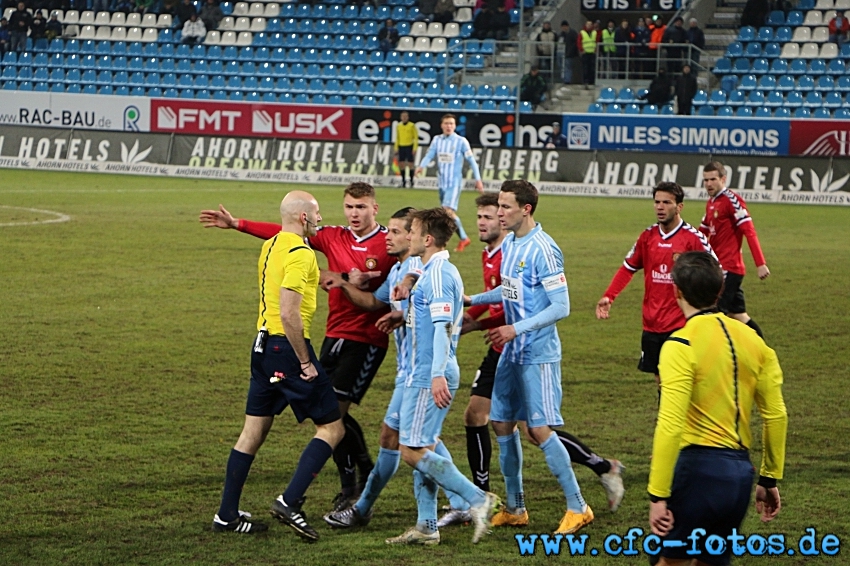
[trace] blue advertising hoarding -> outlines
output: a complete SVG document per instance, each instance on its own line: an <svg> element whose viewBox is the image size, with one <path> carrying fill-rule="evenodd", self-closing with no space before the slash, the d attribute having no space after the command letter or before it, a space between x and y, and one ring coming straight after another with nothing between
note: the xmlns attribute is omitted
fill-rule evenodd
<svg viewBox="0 0 850 566"><path fill-rule="evenodd" d="M565 115L563 129L569 141L569 150L615 150L739 155L788 156L791 120L740 118L658 116L638 116L595 114Z"/></svg>

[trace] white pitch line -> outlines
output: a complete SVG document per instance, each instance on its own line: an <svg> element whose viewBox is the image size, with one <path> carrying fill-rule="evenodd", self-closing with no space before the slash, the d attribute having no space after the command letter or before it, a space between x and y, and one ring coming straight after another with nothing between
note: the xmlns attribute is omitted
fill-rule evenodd
<svg viewBox="0 0 850 566"><path fill-rule="evenodd" d="M0 223L0 227L21 226L58 223L70 221L71 217L65 214L53 211L31 208L11 206L4 205L0 205L0 208L5 209L10 209L26 211L36 213L47 214L55 216L56 218L31 222L18 222Z"/></svg>

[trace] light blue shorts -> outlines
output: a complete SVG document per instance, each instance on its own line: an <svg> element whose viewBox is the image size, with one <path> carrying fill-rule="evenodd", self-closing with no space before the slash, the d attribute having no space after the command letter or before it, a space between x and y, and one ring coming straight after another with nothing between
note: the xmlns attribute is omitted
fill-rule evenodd
<svg viewBox="0 0 850 566"><path fill-rule="evenodd" d="M530 428L544 426L556 427L564 424L560 411L562 396L560 363L552 363L523 365L511 362L502 355L497 366L492 396L490 419L494 421L505 422L524 420Z"/></svg>
<svg viewBox="0 0 850 566"><path fill-rule="evenodd" d="M450 208L456 211L458 210L461 188L462 185L458 184L453 187L447 188L440 187L438 191L440 200L441 206Z"/></svg>
<svg viewBox="0 0 850 566"><path fill-rule="evenodd" d="M400 418L403 394L405 386L403 380L398 380L397 378L395 387L392 394L391 399L388 405L385 417L384 422L388 427L398 432L400 429Z"/></svg>
<svg viewBox="0 0 850 566"><path fill-rule="evenodd" d="M430 388L410 387L404 387L401 405L399 436L400 445L416 448L430 446L436 444L445 418L450 407L440 409L436 405ZM453 400L457 389L450 390Z"/></svg>

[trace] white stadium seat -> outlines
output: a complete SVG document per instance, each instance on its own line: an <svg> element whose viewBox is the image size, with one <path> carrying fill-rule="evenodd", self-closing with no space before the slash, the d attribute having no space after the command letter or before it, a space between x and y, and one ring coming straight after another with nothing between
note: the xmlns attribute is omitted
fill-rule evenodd
<svg viewBox="0 0 850 566"><path fill-rule="evenodd" d="M155 28L157 24L157 15L152 13L148 13L143 15L141 25L141 27L146 28Z"/></svg>
<svg viewBox="0 0 850 566"><path fill-rule="evenodd" d="M446 23L443 31L443 35L448 38L456 37L460 35L460 27L458 23L454 22Z"/></svg>
<svg viewBox="0 0 850 566"><path fill-rule="evenodd" d="M237 2L232 15L237 17L240 16L244 16L248 14L249 8L249 4L246 2Z"/></svg>
<svg viewBox="0 0 850 566"><path fill-rule="evenodd" d="M811 30L809 27L801 26L794 29L792 40L793 42L802 43L810 41L811 37Z"/></svg>
<svg viewBox="0 0 850 566"><path fill-rule="evenodd" d="M226 31L221 34L221 38L219 44L225 46L231 45L235 45L237 37L236 32L232 31Z"/></svg>
<svg viewBox="0 0 850 566"><path fill-rule="evenodd" d="M445 38L441 37L435 37L437 38L432 38L430 47L429 51L434 52L442 52L446 51L447 47L447 43Z"/></svg>
<svg viewBox="0 0 850 566"><path fill-rule="evenodd" d="M430 50L431 38L425 37L419 37L415 39L414 49L415 51L424 52Z"/></svg>
<svg viewBox="0 0 850 566"><path fill-rule="evenodd" d="M81 29L78 35L78 39L94 39L96 34L95 27L92 25L84 25Z"/></svg>
<svg viewBox="0 0 850 566"><path fill-rule="evenodd" d="M244 31L239 33L236 41L236 45L242 47L248 46L252 45L253 41L253 36L252 32L248 31ZM232 33L231 31L227 33Z"/></svg>
<svg viewBox="0 0 850 566"><path fill-rule="evenodd" d="M783 45L782 51L780 57L786 59L793 59L799 57L800 49L798 43L787 43Z"/></svg>
<svg viewBox="0 0 850 566"><path fill-rule="evenodd" d="M141 42L153 43L157 42L158 38L158 30L155 28L146 28L143 32Z"/></svg>
<svg viewBox="0 0 850 566"><path fill-rule="evenodd" d="M821 45L820 58L825 59L832 59L837 58L839 54L838 47L836 43L825 43Z"/></svg>
<svg viewBox="0 0 850 566"><path fill-rule="evenodd" d="M79 23L80 13L76 10L68 10L65 14L64 18L61 20L65 24L75 24Z"/></svg>
<svg viewBox="0 0 850 566"><path fill-rule="evenodd" d="M414 37L418 37L427 35L427 24L423 22L414 22L411 26L410 31L410 35Z"/></svg>
<svg viewBox="0 0 850 566"><path fill-rule="evenodd" d="M805 59L815 59L819 57L819 46L815 43L807 43L802 46L800 53L800 58Z"/></svg>
<svg viewBox="0 0 850 566"><path fill-rule="evenodd" d="M132 42L137 41L137 42L142 40L142 29L139 27L133 27L128 29L127 34L126 40Z"/></svg>
<svg viewBox="0 0 850 566"><path fill-rule="evenodd" d="M803 25L805 26L814 27L818 26L823 25L823 15L821 11L817 10L809 10L806 15Z"/></svg>
<svg viewBox="0 0 850 566"><path fill-rule="evenodd" d="M85 11L80 14L79 24L84 25L89 25L94 24L95 18L95 13L92 11Z"/></svg>
<svg viewBox="0 0 850 566"><path fill-rule="evenodd" d="M127 14L125 26L129 27L140 27L141 23L141 15L135 11L131 13Z"/></svg>
<svg viewBox="0 0 850 566"><path fill-rule="evenodd" d="M269 18L274 18L280 16L280 5L273 2L265 4L264 17Z"/></svg>
<svg viewBox="0 0 850 566"><path fill-rule="evenodd" d="M427 35L432 38L437 37L443 37L443 24L439 22L433 22L428 25L427 31Z"/></svg>
<svg viewBox="0 0 850 566"><path fill-rule="evenodd" d="M250 29L251 25L251 19L247 17L240 17L236 19L234 26L234 31L246 31Z"/></svg>
<svg viewBox="0 0 850 566"><path fill-rule="evenodd" d="M235 24L235 18L231 17L232 16L228 16L219 21L218 29L223 31L232 30Z"/></svg>
<svg viewBox="0 0 850 566"><path fill-rule="evenodd" d="M472 9L468 7L464 7L457 10L454 20L457 22L462 23L468 22L473 20L473 16Z"/></svg>
<svg viewBox="0 0 850 566"><path fill-rule="evenodd" d="M415 41L410 35L401 37L397 46L396 45L396 50L401 51L414 51L414 45Z"/></svg>
<svg viewBox="0 0 850 566"><path fill-rule="evenodd" d="M267 24L265 17L254 17L251 22L250 31L255 32L264 32L266 28Z"/></svg>
<svg viewBox="0 0 850 566"><path fill-rule="evenodd" d="M265 10L265 5L261 2L254 2L250 4L248 16L253 17L259 17L264 16Z"/></svg>
<svg viewBox="0 0 850 566"><path fill-rule="evenodd" d="M204 39L203 43L207 45L218 45L220 41L220 32L216 30L212 30L207 32L207 34Z"/></svg>
<svg viewBox="0 0 850 566"><path fill-rule="evenodd" d="M821 26L814 29L812 33L812 41L818 43L824 43L829 41L829 28L825 26Z"/></svg>
<svg viewBox="0 0 850 566"><path fill-rule="evenodd" d="M105 25L110 25L111 17L110 13L106 11L100 11L102 12L97 12L94 23L94 25L100 26Z"/></svg>
<svg viewBox="0 0 850 566"><path fill-rule="evenodd" d="M96 30L95 39L100 40L106 41L111 39L111 27L107 25L102 26L98 26Z"/></svg>
<svg viewBox="0 0 850 566"><path fill-rule="evenodd" d="M127 34L127 29L123 26L119 26L112 28L110 40L114 41L125 41Z"/></svg>
<svg viewBox="0 0 850 566"><path fill-rule="evenodd" d="M126 19L126 14L122 12L114 12L111 17L109 25L114 27L115 26L121 26L125 25Z"/></svg>
<svg viewBox="0 0 850 566"><path fill-rule="evenodd" d="M155 27L162 28L168 28L172 27L173 23L173 19L171 14L160 14L157 20L157 26Z"/></svg>

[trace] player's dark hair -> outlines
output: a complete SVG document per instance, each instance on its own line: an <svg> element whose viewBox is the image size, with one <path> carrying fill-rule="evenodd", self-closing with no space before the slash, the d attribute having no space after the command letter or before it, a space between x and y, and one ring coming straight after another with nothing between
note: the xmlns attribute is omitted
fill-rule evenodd
<svg viewBox="0 0 850 566"><path fill-rule="evenodd" d="M405 229L408 233L410 230L412 219L412 214L417 210L413 207L408 206L401 209L395 212L391 217L393 219L405 219Z"/></svg>
<svg viewBox="0 0 850 566"><path fill-rule="evenodd" d="M707 172L717 172L719 177L722 178L727 175L724 165L718 161L712 161L705 165L702 171Z"/></svg>
<svg viewBox="0 0 850 566"><path fill-rule="evenodd" d="M674 195L676 204L679 204L683 202L685 194L682 188L679 184L672 182L661 182L653 188L653 196L654 198L657 192L666 192Z"/></svg>
<svg viewBox="0 0 850 566"><path fill-rule="evenodd" d="M361 182L355 182L348 185L345 189L344 194L358 199L368 197L375 198L375 191L374 187L367 183Z"/></svg>
<svg viewBox="0 0 850 566"><path fill-rule="evenodd" d="M696 251L682 253L675 261L672 272L672 279L681 292L685 300L693 307L699 309L707 309L715 305L722 290L724 282L724 275L719 263L713 256L706 252Z"/></svg>
<svg viewBox="0 0 850 566"><path fill-rule="evenodd" d="M441 207L437 208L414 211L411 215L412 220L417 220L421 223L422 233L425 235L430 235L434 238L436 246L441 248L445 246L457 229L457 226L453 218Z"/></svg>
<svg viewBox="0 0 850 566"><path fill-rule="evenodd" d="M453 119L457 125L457 118L454 114L450 113L447 113L442 116L440 121L441 123L447 119Z"/></svg>
<svg viewBox="0 0 850 566"><path fill-rule="evenodd" d="M490 193L483 193L476 198L475 203L477 207L486 207L490 206L498 208L498 193L488 192Z"/></svg>
<svg viewBox="0 0 850 566"><path fill-rule="evenodd" d="M514 194L518 204L522 207L526 205L531 205L531 214L535 212L538 201L538 192L535 186L529 182L524 180L508 180L503 183L500 190L502 192L508 192Z"/></svg>

